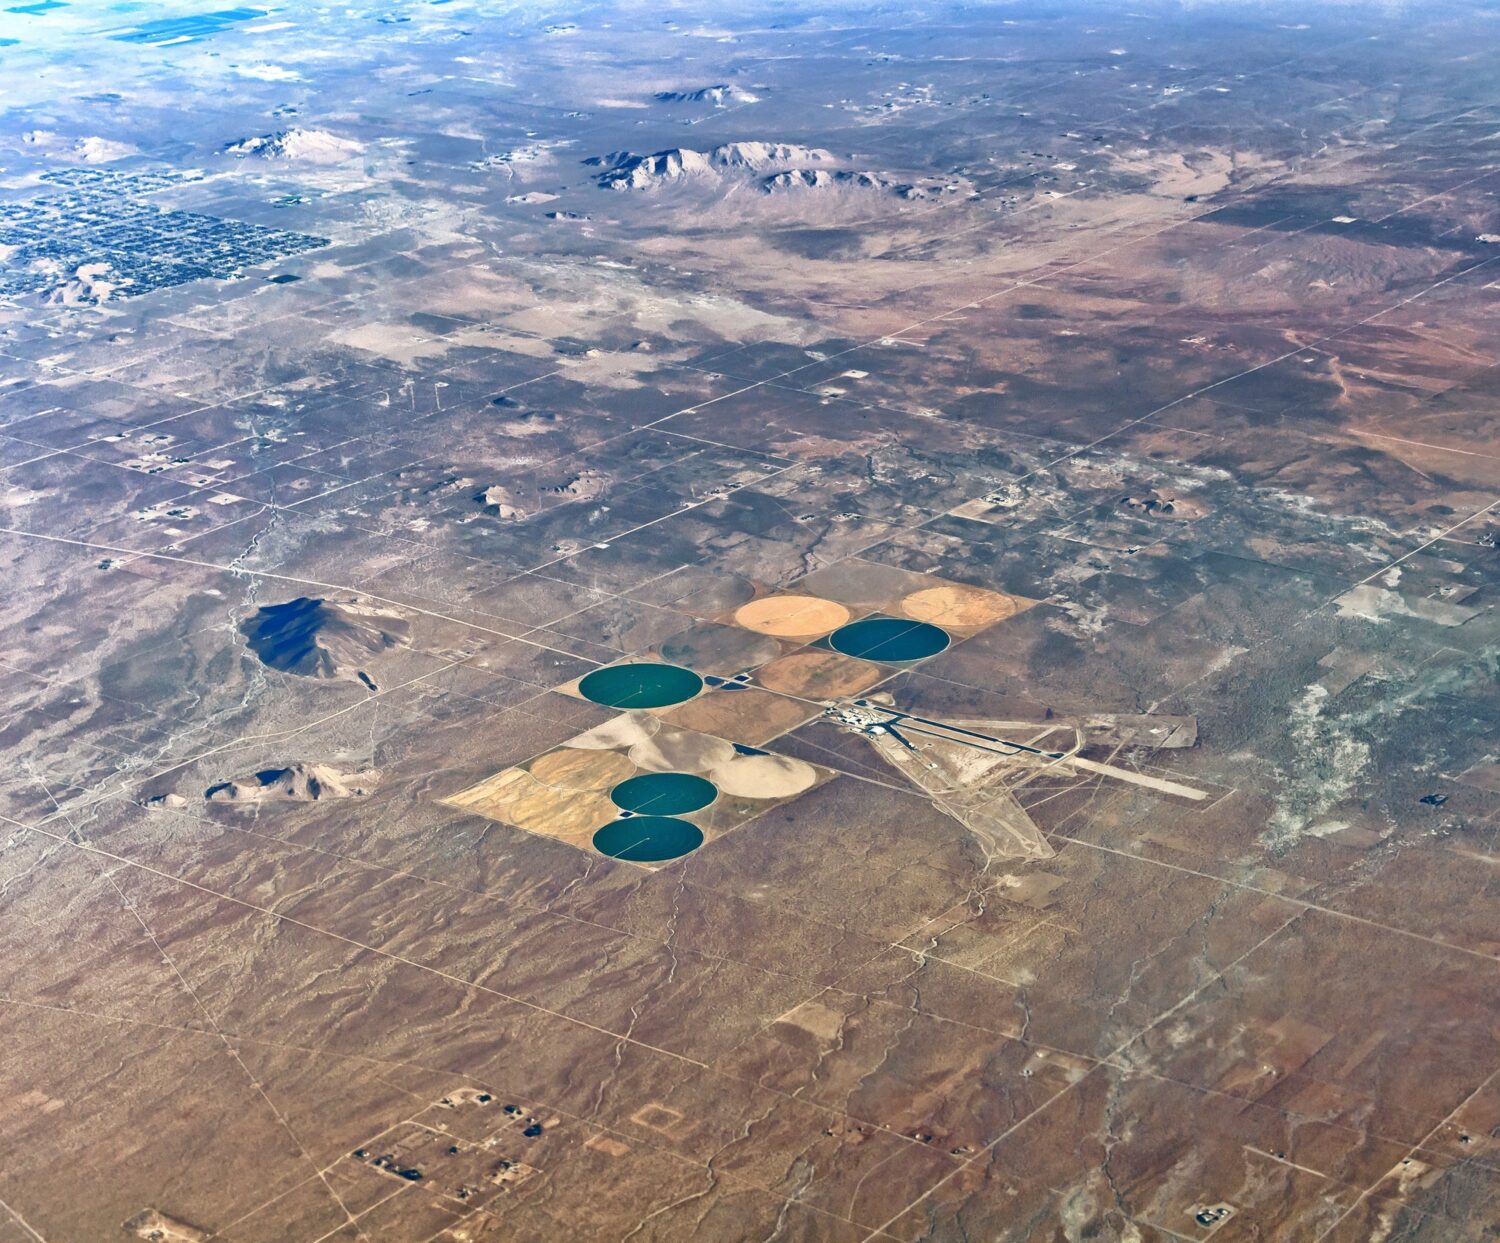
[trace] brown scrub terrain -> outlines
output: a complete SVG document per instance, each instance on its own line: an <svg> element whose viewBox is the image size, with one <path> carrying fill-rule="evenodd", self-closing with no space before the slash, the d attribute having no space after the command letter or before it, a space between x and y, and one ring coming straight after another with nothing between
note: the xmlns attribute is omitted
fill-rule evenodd
<svg viewBox="0 0 1500 1243"><path fill-rule="evenodd" d="M259 10L31 3L0 16L0 1243L460 1243L540 1239L936 1243L1475 1243L1500 1235L1500 553L1500 11L1484 3L737 5L356 3Z"/></svg>

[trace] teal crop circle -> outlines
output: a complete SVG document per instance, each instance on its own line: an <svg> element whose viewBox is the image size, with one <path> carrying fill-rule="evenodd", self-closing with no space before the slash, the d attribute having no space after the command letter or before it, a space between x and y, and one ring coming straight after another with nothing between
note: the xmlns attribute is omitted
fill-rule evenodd
<svg viewBox="0 0 1500 1243"><path fill-rule="evenodd" d="M835 650L843 654L867 660L900 663L918 660L939 653L949 646L950 638L946 631L930 623L885 617L870 617L844 625L829 636L828 643Z"/></svg>
<svg viewBox="0 0 1500 1243"><path fill-rule="evenodd" d="M702 689L703 683L698 674L680 666L662 663L631 663L600 668L588 674L580 681L578 689L584 698L604 706L622 709L644 709L668 706L691 699Z"/></svg>
<svg viewBox="0 0 1500 1243"><path fill-rule="evenodd" d="M695 850L703 841L703 833L688 821L669 817L649 816L630 816L609 823L595 833L592 840L594 848L604 855L630 862L658 862L676 858Z"/></svg>
<svg viewBox="0 0 1500 1243"><path fill-rule="evenodd" d="M656 817L680 815L698 810L711 804L717 797L718 791L712 782L693 774L674 772L649 772L632 777L611 788L610 798L620 808L634 813Z"/></svg>

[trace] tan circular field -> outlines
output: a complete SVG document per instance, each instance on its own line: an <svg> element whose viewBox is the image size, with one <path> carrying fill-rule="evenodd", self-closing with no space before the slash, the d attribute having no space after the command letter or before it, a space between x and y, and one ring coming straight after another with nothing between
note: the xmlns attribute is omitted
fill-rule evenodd
<svg viewBox="0 0 1500 1243"><path fill-rule="evenodd" d="M570 748L579 748L592 750L628 747L652 737L661 727L660 719L648 713L635 711L624 713L593 728L571 739L567 744Z"/></svg>
<svg viewBox="0 0 1500 1243"><path fill-rule="evenodd" d="M554 836L567 837L598 828L615 818L617 810L607 797L597 792L580 792L544 786L533 781L530 788L507 801L503 808L503 818L528 831Z"/></svg>
<svg viewBox="0 0 1500 1243"><path fill-rule="evenodd" d="M901 610L908 618L940 626L964 629L989 625L1013 616L1019 609L1018 601L1003 594L957 585L945 585L920 590L905 597L901 603Z"/></svg>
<svg viewBox="0 0 1500 1243"><path fill-rule="evenodd" d="M529 771L536 780L546 786L568 791L587 791L607 789L634 774L635 767L623 754L613 751L564 748L540 757L530 765Z"/></svg>
<svg viewBox="0 0 1500 1243"><path fill-rule="evenodd" d="M738 756L710 770L708 777L724 795L765 800L790 797L811 788L817 781L817 769L804 761L776 755Z"/></svg>
<svg viewBox="0 0 1500 1243"><path fill-rule="evenodd" d="M703 772L732 758L735 754L732 744L720 738L687 730L662 729L656 736L636 744L628 753L631 762L638 767L651 771Z"/></svg>
<svg viewBox="0 0 1500 1243"><path fill-rule="evenodd" d="M798 638L825 634L846 623L852 615L846 607L833 601L811 596L790 595L765 597L742 606L733 614L736 623L747 629L776 637Z"/></svg>

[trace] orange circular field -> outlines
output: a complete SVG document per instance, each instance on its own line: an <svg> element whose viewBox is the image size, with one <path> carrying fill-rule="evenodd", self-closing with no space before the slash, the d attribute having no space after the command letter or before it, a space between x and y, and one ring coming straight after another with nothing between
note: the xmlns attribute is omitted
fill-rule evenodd
<svg viewBox="0 0 1500 1243"><path fill-rule="evenodd" d="M1017 600L1003 594L957 585L945 585L920 590L905 597L901 603L901 610L907 617L939 626L963 629L986 626L1013 616L1020 609Z"/></svg>

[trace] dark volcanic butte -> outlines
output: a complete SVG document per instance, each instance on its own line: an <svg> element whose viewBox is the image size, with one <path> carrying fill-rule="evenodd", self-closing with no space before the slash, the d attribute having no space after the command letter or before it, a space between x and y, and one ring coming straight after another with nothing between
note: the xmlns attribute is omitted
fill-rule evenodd
<svg viewBox="0 0 1500 1243"><path fill-rule="evenodd" d="M262 606L238 627L252 653L267 667L309 678L357 678L370 658L410 644L408 623L402 617L353 602L302 597L280 604Z"/></svg>

